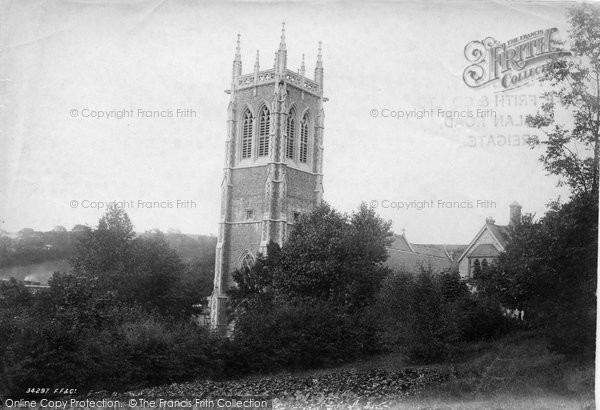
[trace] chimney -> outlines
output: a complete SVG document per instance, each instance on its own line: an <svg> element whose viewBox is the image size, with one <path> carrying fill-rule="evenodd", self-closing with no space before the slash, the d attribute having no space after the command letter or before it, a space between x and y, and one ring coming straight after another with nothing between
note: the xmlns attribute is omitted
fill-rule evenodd
<svg viewBox="0 0 600 410"><path fill-rule="evenodd" d="M491 216L490 216L486 218L486 224L495 224L495 219Z"/></svg>
<svg viewBox="0 0 600 410"><path fill-rule="evenodd" d="M519 203L515 201L509 205L510 209L510 213L509 226L513 226L513 227L520 224L521 222L521 211L522 207Z"/></svg>

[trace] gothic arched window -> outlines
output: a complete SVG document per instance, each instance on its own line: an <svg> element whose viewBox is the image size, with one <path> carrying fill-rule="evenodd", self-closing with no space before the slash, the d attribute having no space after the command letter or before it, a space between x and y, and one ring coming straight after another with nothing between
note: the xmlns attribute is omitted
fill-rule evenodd
<svg viewBox="0 0 600 410"><path fill-rule="evenodd" d="M489 265L487 259L483 259L481 263L482 272L483 271L485 271L488 267Z"/></svg>
<svg viewBox="0 0 600 410"><path fill-rule="evenodd" d="M247 250L241 255L240 260L240 268L243 269L247 268L251 268L254 263L254 258L252 254Z"/></svg>
<svg viewBox="0 0 600 410"><path fill-rule="evenodd" d="M243 159L251 157L252 153L252 128L253 120L251 112L247 108L242 117L242 145L241 158Z"/></svg>
<svg viewBox="0 0 600 410"><path fill-rule="evenodd" d="M287 142L286 153L286 157L292 159L294 158L295 138L295 114L293 110L291 110L288 115L287 122L287 135L288 137Z"/></svg>
<svg viewBox="0 0 600 410"><path fill-rule="evenodd" d="M309 130L309 119L308 114L305 114L302 119L301 123L300 132L300 144L299 161L306 164L308 157L308 152Z"/></svg>
<svg viewBox="0 0 600 410"><path fill-rule="evenodd" d="M270 115L269 110L264 106L260 113L259 120L259 131L258 152L258 156L264 156L268 155L269 151L269 142L270 120Z"/></svg>

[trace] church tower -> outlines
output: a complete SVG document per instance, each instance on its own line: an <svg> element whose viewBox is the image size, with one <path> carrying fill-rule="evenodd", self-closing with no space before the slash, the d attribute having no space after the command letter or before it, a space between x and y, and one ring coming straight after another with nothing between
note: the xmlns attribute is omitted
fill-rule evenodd
<svg viewBox="0 0 600 410"><path fill-rule="evenodd" d="M306 77L303 55L301 66L297 71L288 70L284 23L273 66L261 71L258 50L252 72L243 75L239 34L234 59L228 111L224 174L221 186L221 209L216 253L214 287L210 303L211 327L225 332L228 323L226 311L228 290L234 285L232 271L252 263L259 252L264 254L270 241L282 244L300 215L311 210L322 201L323 118L323 68L320 42L313 80Z"/></svg>

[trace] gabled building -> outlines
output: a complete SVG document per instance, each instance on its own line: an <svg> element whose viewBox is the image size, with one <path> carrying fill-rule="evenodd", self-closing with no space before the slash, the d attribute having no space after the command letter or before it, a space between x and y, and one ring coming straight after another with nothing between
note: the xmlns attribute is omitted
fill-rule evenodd
<svg viewBox="0 0 600 410"><path fill-rule="evenodd" d="M521 205L514 201L510 206L509 225L497 225L492 217L487 218L485 223L462 254L458 259L458 268L460 275L464 278L471 277L474 271L479 268L483 268L489 265L497 259L500 253L505 250L509 237L510 228L515 225L521 223Z"/></svg>

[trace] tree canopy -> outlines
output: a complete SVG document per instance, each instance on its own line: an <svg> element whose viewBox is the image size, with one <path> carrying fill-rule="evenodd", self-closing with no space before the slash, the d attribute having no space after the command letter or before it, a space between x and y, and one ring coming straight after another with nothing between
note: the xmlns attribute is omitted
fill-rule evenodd
<svg viewBox="0 0 600 410"><path fill-rule="evenodd" d="M551 90L545 93L547 101L536 115L526 117L528 125L542 130L547 138L543 139L534 138L529 141L532 147L544 147L544 152L540 158L546 170L551 174L558 175L561 179L560 184L567 184L574 193L585 192L598 193L600 116L600 6L583 3L570 9L569 14L570 53L556 54L541 78L542 83L550 84ZM573 119L573 124L559 124L557 119L561 110L566 111Z"/></svg>
<svg viewBox="0 0 600 410"><path fill-rule="evenodd" d="M325 203L308 214L304 215L294 227L289 237L281 249L275 244L270 244L266 256L260 255L254 265L234 272L233 276L238 286L230 292L234 309L246 309L266 303L290 303L310 300L329 303L349 312L358 310L367 305L373 298L380 282L387 271L381 264L387 257L386 247L391 239L390 222L384 221L363 203L356 212L349 215L340 213Z"/></svg>

